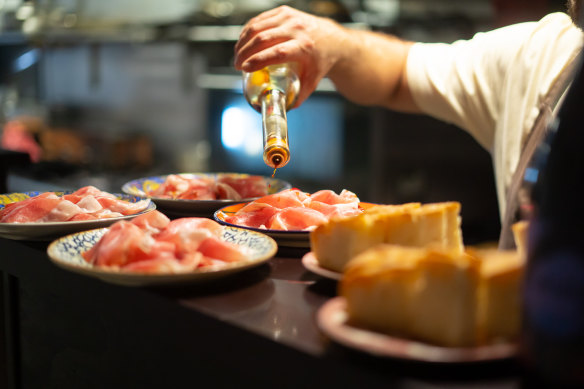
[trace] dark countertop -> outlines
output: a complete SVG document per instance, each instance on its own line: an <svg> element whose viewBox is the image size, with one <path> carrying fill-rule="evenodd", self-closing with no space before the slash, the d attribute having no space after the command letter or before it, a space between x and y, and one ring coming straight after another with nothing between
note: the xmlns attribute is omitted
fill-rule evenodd
<svg viewBox="0 0 584 389"><path fill-rule="evenodd" d="M294 256L281 252L266 264L223 279L192 285L146 288L123 287L69 272L53 265L46 255L46 243L0 239L0 266L3 300L1 308L3 337L0 349L3 353L0 387L15 388L100 388L193 387L202 382L213 387L358 387L449 388L519 388L518 370L515 361L446 365L421 363L374 357L333 343L318 330L314 314L329 299L336 295L336 283L304 270L297 252Z"/></svg>

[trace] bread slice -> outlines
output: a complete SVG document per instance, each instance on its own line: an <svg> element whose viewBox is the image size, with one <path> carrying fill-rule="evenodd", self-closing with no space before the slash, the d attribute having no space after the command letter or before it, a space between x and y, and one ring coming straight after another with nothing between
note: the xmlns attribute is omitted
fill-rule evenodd
<svg viewBox="0 0 584 389"><path fill-rule="evenodd" d="M352 323L393 335L406 337L444 346L471 346L477 344L478 340L476 305L479 281L480 264L477 259L469 255L452 250L441 250L384 244L373 248L360 254L348 263L344 276L339 285L339 294L346 299L348 315Z"/></svg>
<svg viewBox="0 0 584 389"><path fill-rule="evenodd" d="M480 283L478 299L478 316L477 320L481 339L481 343L491 343L514 340L518 337L521 327L521 293L525 264L525 259L518 251L512 250L501 251L493 249L469 250L470 254L481 261Z"/></svg>
<svg viewBox="0 0 584 389"><path fill-rule="evenodd" d="M418 262L422 258L424 250L415 248L400 250L397 246L385 245L380 245L365 251L352 260L343 279L339 284L339 295L346 297L348 315L349 319L356 324L378 331L404 336L408 336L410 323L412 301L416 283L419 278Z"/></svg>
<svg viewBox="0 0 584 389"><path fill-rule="evenodd" d="M448 347L470 347L517 339L521 325L521 288L525 262L516 251L499 251L495 249L469 249L463 253L453 250L412 247L384 244L380 244L359 254L346 265L344 276L339 284L339 295L346 299L348 316L351 324L386 333Z"/></svg>
<svg viewBox="0 0 584 389"><path fill-rule="evenodd" d="M479 341L479 335L477 323L477 296L479 288L480 268L480 262L475 258L464 253L429 250L418 264L421 273L414 292L410 329L416 338L438 345L454 347L464 347L476 345Z"/></svg>
<svg viewBox="0 0 584 389"><path fill-rule="evenodd" d="M464 248L460 226L460 204L456 202L445 202L428 204L412 203L397 205L388 205L372 207L361 214L353 217L333 219L310 232L311 249L314 253L320 266L335 271L342 272L348 261L358 254L380 243L395 244L416 247L430 246L452 250L462 254Z"/></svg>

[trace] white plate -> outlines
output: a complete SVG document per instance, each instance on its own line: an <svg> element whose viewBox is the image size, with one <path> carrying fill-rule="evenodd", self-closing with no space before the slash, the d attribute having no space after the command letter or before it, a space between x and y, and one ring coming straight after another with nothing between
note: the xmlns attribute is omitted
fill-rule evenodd
<svg viewBox="0 0 584 389"><path fill-rule="evenodd" d="M225 264L226 265L204 267L191 272L171 274L145 274L141 273L107 269L94 266L86 262L81 254L95 245L107 230L106 228L91 230L69 235L56 240L49 245L47 252L51 260L57 265L70 271L97 278L107 282L129 286L140 286L163 285L200 282L222 277L260 265L273 257L277 250L276 242L268 236L243 229L224 227L222 239L252 249L248 260Z"/></svg>
<svg viewBox="0 0 584 389"><path fill-rule="evenodd" d="M103 219L76 221L32 223L0 223L0 237L15 240L27 240L50 241L68 234L81 231L99 228L106 227L120 220L129 220L139 215L152 211L156 209L156 205L151 201L146 209L135 214ZM19 201L42 194L44 192L26 192L24 193L13 193L0 195L0 208L2 208L7 204ZM131 202L135 202L145 200L140 197L124 194L113 194L119 199ZM59 196L69 192L53 192Z"/></svg>
<svg viewBox="0 0 584 389"><path fill-rule="evenodd" d="M471 348L452 348L436 346L402 338L395 337L353 326L347 323L346 302L343 297L335 297L325 303L317 312L317 324L324 333L334 341L350 348L380 357L386 357L423 362L438 363L470 363L500 360L516 357L519 347L515 344L497 344Z"/></svg>
<svg viewBox="0 0 584 389"><path fill-rule="evenodd" d="M321 267L314 253L311 251L307 253L302 257L302 263L305 268L310 271L323 277L328 278L334 280L341 280L343 275L342 273L331 270Z"/></svg>
<svg viewBox="0 0 584 389"><path fill-rule="evenodd" d="M122 186L122 192L132 195L151 198L156 204L159 210L171 217L212 217L214 212L220 208L243 201L253 200L253 198L238 201L232 200L196 200L172 199L148 196L147 193L155 189L165 181L168 175L148 177L133 180L126 183ZM272 194L287 189L291 189L291 184L285 181L268 177L263 177L269 184L268 194ZM241 173L180 173L180 175L186 178L194 178L198 177L211 178L215 178L226 175L244 177L249 175Z"/></svg>

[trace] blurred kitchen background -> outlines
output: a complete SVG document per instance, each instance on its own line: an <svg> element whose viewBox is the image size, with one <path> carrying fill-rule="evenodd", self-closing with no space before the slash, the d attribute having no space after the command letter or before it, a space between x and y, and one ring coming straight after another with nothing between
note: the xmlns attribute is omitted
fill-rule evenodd
<svg viewBox="0 0 584 389"><path fill-rule="evenodd" d="M387 31L407 39L430 42L448 42L472 36L476 32L519 21L539 19L544 13L563 9L564 0L309 0L287 1L265 0L0 0L0 116L2 141L0 173L0 193L73 189L90 184L118 194L123 184L131 179L180 172L241 172L269 176L273 172L262 162L261 117L247 105L241 91L241 75L232 68L233 47L243 23L258 12L284 4L337 20L352 28ZM498 238L499 220L490 156L468 134L454 127L426 117L397 114L378 108L354 106L335 93L333 84L325 79L303 106L289 113L291 162L275 175L305 191L350 189L364 201L380 203L426 202L455 200L462 202L463 230L466 243L493 241Z"/></svg>

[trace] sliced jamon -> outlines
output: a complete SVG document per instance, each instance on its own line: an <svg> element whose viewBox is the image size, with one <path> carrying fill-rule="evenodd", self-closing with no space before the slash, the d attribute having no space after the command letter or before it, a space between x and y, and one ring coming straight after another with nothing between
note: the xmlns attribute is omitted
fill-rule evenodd
<svg viewBox="0 0 584 389"><path fill-rule="evenodd" d="M245 260L247 257L247 253L245 249L222 240L214 236L213 237L209 237L202 241L198 249L205 257L226 262L233 262Z"/></svg>
<svg viewBox="0 0 584 389"><path fill-rule="evenodd" d="M304 208L290 207L282 210L278 213L270 220L268 228L278 230L307 230L315 228L315 227L328 221L327 217L315 210L308 208Z"/></svg>
<svg viewBox="0 0 584 389"><path fill-rule="evenodd" d="M302 207L305 200L309 198L309 195L306 193L296 189L289 189L274 194L265 196L258 199L253 202L257 203L261 203L268 204L276 208L281 209L292 207Z"/></svg>
<svg viewBox="0 0 584 389"><path fill-rule="evenodd" d="M66 221L72 218L76 215L82 213L86 213L80 207L73 203L67 200L62 200L56 204L50 212L42 218L36 221L43 222L59 222Z"/></svg>
<svg viewBox="0 0 584 389"><path fill-rule="evenodd" d="M131 222L141 228L141 229L153 234L157 233L167 227L170 222L170 220L167 216L162 213L157 211L158 212L149 212L138 216L134 218Z"/></svg>
<svg viewBox="0 0 584 389"><path fill-rule="evenodd" d="M212 186L215 180L207 178L188 178L181 175L175 174L173 175L168 175L163 183L156 189L147 193L150 196L166 198L189 199L215 199L215 195Z"/></svg>
<svg viewBox="0 0 584 389"><path fill-rule="evenodd" d="M108 214L107 212L105 215L101 215L97 213L78 213L66 221L85 221L89 220L106 219ZM111 215L111 217L115 217L119 216L119 215L120 214L116 213Z"/></svg>
<svg viewBox="0 0 584 389"><path fill-rule="evenodd" d="M147 207L150 201L151 200L141 200L133 203L115 198L103 197L96 197L96 200L101 204L103 208L107 208L113 212L117 212L123 215L131 215L139 212Z"/></svg>
<svg viewBox="0 0 584 389"><path fill-rule="evenodd" d="M245 205L234 214L224 217L224 221L235 225L248 227L290 231L295 230L311 230L334 217L343 217L356 215L363 212L359 207L359 198L352 192L345 190L338 194L331 190L321 190L311 195L296 189L289 189L275 194L262 197Z"/></svg>
<svg viewBox="0 0 584 389"><path fill-rule="evenodd" d="M196 253L189 261L179 261L174 258L157 258L133 262L125 266L124 270L142 273L158 274L171 273L182 273L191 271L197 268L198 264L201 263L202 255L201 253Z"/></svg>
<svg viewBox="0 0 584 389"><path fill-rule="evenodd" d="M122 200L110 193L102 191L92 186L86 186L70 194L58 196L53 192L46 192L31 198L6 205L0 212L0 222L9 223L58 222L103 219L136 214L146 209L150 203L148 199L132 202Z"/></svg>
<svg viewBox="0 0 584 389"><path fill-rule="evenodd" d="M171 174L166 177L163 183L159 185L156 189L149 191L145 194L155 197L190 200L214 200L218 199L239 200L247 198L258 197L267 195L268 191L268 185L264 177L258 176L232 175L226 174L213 177L192 177L176 174Z"/></svg>
<svg viewBox="0 0 584 389"><path fill-rule="evenodd" d="M186 200L194 199L201 200L214 200L217 198L216 193L213 187L209 184L202 187L197 186L195 187L190 187L185 191L174 197L174 198Z"/></svg>
<svg viewBox="0 0 584 389"><path fill-rule="evenodd" d="M222 240L223 227L215 221L205 218L184 218L171 221L158 211L154 211L136 218L131 222L121 221L113 224L97 243L82 256L89 262L97 266L146 273L177 273L191 271L199 267L214 265L243 260L247 258L247 252L245 248Z"/></svg>
<svg viewBox="0 0 584 389"><path fill-rule="evenodd" d="M182 218L173 220L159 233L154 236L158 241L169 241L176 245L178 252L188 252L197 251L202 241L210 237L219 237L223 229L221 225L211 219L203 218Z"/></svg>
<svg viewBox="0 0 584 389"><path fill-rule="evenodd" d="M21 201L8 204L0 211L0 222L9 223L18 223L35 222L47 216L56 205L62 200L52 192L46 192L40 195Z"/></svg>
<svg viewBox="0 0 584 389"><path fill-rule="evenodd" d="M252 202L243 207L233 215L226 216L225 221L234 225L266 229L269 222L269 220L281 210L268 204Z"/></svg>
<svg viewBox="0 0 584 389"><path fill-rule="evenodd" d="M268 183L262 176L241 176L225 175L218 177L217 182L223 184L227 184L237 192L242 200L243 199L266 196L268 193Z"/></svg>
<svg viewBox="0 0 584 389"><path fill-rule="evenodd" d="M233 187L226 183L217 182L214 188L216 195L217 199L229 199L237 201L242 199L242 195L239 194Z"/></svg>
<svg viewBox="0 0 584 389"><path fill-rule="evenodd" d="M307 205L308 207L317 211L323 214L329 219L336 217L344 217L356 215L363 211L359 208L359 201L355 202L341 203L332 204L312 199Z"/></svg>
<svg viewBox="0 0 584 389"><path fill-rule="evenodd" d="M358 207L359 199L356 194L350 191L343 189L340 194L336 194L333 190L321 190L314 193L310 195L311 201L317 201L332 205L343 204L352 204Z"/></svg>
<svg viewBox="0 0 584 389"><path fill-rule="evenodd" d="M153 244L153 239L137 226L129 222L121 221L112 225L104 236L88 251L83 253L83 257L90 263L100 266L114 266L119 267L127 265L130 252L137 250L144 252L148 252Z"/></svg>
<svg viewBox="0 0 584 389"><path fill-rule="evenodd" d="M92 213L101 211L104 208L101 203L97 200L95 196L91 195L89 195L79 199L78 201L74 202L77 206L81 208L85 213Z"/></svg>
<svg viewBox="0 0 584 389"><path fill-rule="evenodd" d="M81 188L73 192L71 195L84 197L90 195L97 197L108 197L115 198L115 195L112 194L108 192L103 191L93 186L89 185Z"/></svg>

